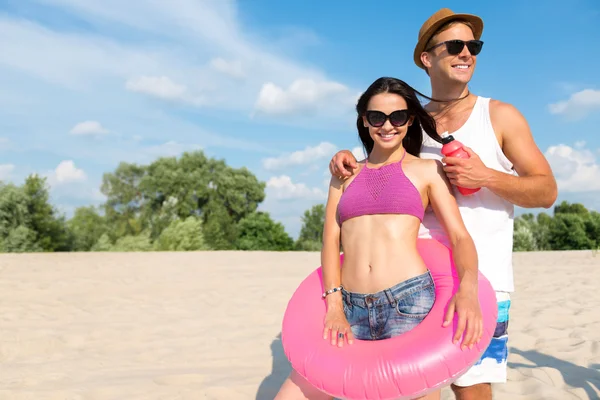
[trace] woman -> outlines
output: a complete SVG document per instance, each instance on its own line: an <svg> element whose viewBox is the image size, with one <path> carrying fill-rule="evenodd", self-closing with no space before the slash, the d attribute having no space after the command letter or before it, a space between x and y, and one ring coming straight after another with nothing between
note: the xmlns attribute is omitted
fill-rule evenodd
<svg viewBox="0 0 600 400"><path fill-rule="evenodd" d="M342 348L345 342L351 345L354 340L381 340L397 336L414 328L427 316L435 301L434 282L417 249L417 235L426 207L430 205L451 239L453 255L460 281L460 288L451 302L443 324L449 326L456 307L460 315L455 343L467 327L462 345L470 347L480 339L482 334L482 321L477 294L477 256L474 244L464 225L447 179L438 161L418 158L423 131L439 143L434 120L422 107L413 88L397 78L380 78L374 82L360 98L357 104L357 130L368 157L346 178L332 177L327 203L321 256L326 305L323 338ZM332 399L313 387L293 371L277 395L276 400L303 399ZM340 243L344 250L344 266L340 269ZM440 399L438 391L423 399Z"/></svg>

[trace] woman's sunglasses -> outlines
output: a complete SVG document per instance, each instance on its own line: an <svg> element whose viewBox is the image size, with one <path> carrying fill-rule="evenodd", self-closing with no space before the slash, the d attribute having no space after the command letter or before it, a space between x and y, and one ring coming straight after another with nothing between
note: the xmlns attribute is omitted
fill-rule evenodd
<svg viewBox="0 0 600 400"><path fill-rule="evenodd" d="M426 50L428 52L436 48L445 44L447 50L450 55L457 55L461 53L466 45L470 53L475 56L481 52L483 44L483 41L479 40L472 40L466 41L455 39L457 40L450 40L439 43L433 46Z"/></svg>
<svg viewBox="0 0 600 400"><path fill-rule="evenodd" d="M405 110L397 110L388 115L380 111L370 110L365 112L365 116L369 124L374 127L379 127L383 126L388 118L392 126L396 127L400 127L404 125L408 122L410 115L409 110L403 109Z"/></svg>

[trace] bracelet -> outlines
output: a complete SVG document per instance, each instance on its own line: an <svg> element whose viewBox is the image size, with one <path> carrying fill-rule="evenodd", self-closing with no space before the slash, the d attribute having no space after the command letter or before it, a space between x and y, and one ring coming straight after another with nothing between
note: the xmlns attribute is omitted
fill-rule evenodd
<svg viewBox="0 0 600 400"><path fill-rule="evenodd" d="M327 295L334 293L343 289L343 286L341 285L339 286L334 288L327 291L322 294L322 298L326 298Z"/></svg>

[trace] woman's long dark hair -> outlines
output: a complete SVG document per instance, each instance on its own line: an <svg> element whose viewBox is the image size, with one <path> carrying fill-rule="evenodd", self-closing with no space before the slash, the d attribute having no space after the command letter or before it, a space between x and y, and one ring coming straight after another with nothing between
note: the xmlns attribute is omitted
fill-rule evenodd
<svg viewBox="0 0 600 400"><path fill-rule="evenodd" d="M414 117L412 125L408 127L408 131L402 143L407 152L415 156L419 156L423 138L422 131L425 131L427 135L437 142L442 143L441 138L437 133L435 120L424 108L417 97L417 93L421 94L403 81L395 78L386 77L382 77L373 82L365 92L361 96L358 101L356 107L357 115L357 127L360 139L368 156L373 150L374 142L369 133L369 128L364 126L362 119L366 112L369 102L373 96L383 93L389 93L396 94L404 98L407 104L410 115Z"/></svg>

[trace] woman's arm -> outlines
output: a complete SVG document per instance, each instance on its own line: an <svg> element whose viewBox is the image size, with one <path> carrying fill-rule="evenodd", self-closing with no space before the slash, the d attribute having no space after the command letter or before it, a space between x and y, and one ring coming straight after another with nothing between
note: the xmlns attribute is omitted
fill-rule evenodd
<svg viewBox="0 0 600 400"><path fill-rule="evenodd" d="M325 292L334 288L340 287L341 283L340 250L340 236L341 230L337 220L337 207L341 196L343 192L343 183L344 179L333 176L331 179L328 198L325 210L325 219L323 235L323 244L321 254L321 260L324 289ZM340 291L329 294L325 297L327 308L326 316L325 316L323 337L325 340L330 339L332 345L336 345L342 348L345 338L349 344L352 344L354 339L344 312L342 295Z"/></svg>
<svg viewBox="0 0 600 400"><path fill-rule="evenodd" d="M343 180L333 175L330 182L328 197L325 209L325 217L323 235L323 243L321 253L321 261L323 277L324 291L325 291L341 286L340 252L340 236L341 230L337 220L337 207L341 196L343 192ZM338 308L342 309L342 299L340 291L326 296L327 309L334 308Z"/></svg>
<svg viewBox="0 0 600 400"><path fill-rule="evenodd" d="M478 298L478 258L476 248L472 239L465 226L449 182L444 172L442 163L438 161L430 161L436 165L431 170L428 194L430 204L437 218L444 228L450 240L453 257L460 281L459 289L450 304L444 322L444 326L449 326L455 310L459 316L457 331L454 338L455 344L467 326L462 346L471 348L473 344L479 341L483 332L483 327Z"/></svg>

